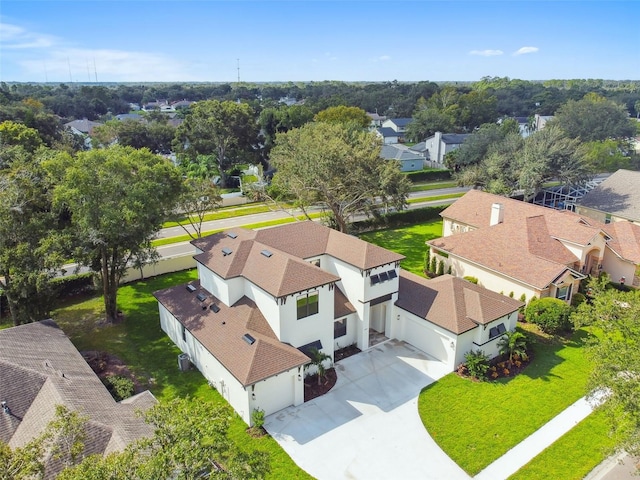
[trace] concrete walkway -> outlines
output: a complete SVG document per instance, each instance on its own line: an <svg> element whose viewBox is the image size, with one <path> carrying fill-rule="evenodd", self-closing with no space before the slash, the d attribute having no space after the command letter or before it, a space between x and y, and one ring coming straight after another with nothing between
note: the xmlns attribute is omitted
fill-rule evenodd
<svg viewBox="0 0 640 480"><path fill-rule="evenodd" d="M449 373L446 366L403 341L391 340L337 363L338 380L333 389L325 395L296 407L290 407L267 417L265 421L265 428L295 462L304 470L319 480L355 479L368 480L401 478L405 480L471 480L470 476L443 452L426 431L419 416L417 402L421 389ZM592 412L593 405L583 397L475 476L473 480L505 480Z"/></svg>

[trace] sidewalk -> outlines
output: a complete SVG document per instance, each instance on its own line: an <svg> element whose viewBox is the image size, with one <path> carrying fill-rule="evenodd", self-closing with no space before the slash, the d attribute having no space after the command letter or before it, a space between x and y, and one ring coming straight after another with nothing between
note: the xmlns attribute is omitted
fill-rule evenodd
<svg viewBox="0 0 640 480"><path fill-rule="evenodd" d="M583 397L570 406L531 435L510 450L475 476L473 480L504 480L517 471L563 435L573 428L578 423L589 415L600 399L592 400L593 404Z"/></svg>

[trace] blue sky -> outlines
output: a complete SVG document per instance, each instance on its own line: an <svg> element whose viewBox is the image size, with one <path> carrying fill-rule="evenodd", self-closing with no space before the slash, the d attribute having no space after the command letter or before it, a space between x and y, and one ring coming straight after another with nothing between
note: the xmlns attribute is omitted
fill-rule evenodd
<svg viewBox="0 0 640 480"><path fill-rule="evenodd" d="M419 81L476 81L487 75L533 80L579 78L640 79L640 1L482 1L311 1L244 1L170 0L140 1L80 0L55 1L2 0L0 4L0 81L70 82L105 81L193 81L236 82L239 64L241 81Z"/></svg>

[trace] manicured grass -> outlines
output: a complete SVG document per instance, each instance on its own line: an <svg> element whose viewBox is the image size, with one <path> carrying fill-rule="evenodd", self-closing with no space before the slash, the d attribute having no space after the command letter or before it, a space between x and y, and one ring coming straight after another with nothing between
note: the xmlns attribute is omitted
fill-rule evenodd
<svg viewBox="0 0 640 480"><path fill-rule="evenodd" d="M462 197L464 195L464 191L463 193L456 193L443 195L431 196L426 196L418 198L414 198L407 200L407 204L419 203L429 201L435 201Z"/></svg>
<svg viewBox="0 0 640 480"><path fill-rule="evenodd" d="M424 389L419 398L419 413L428 432L446 453L470 475L475 475L585 394L586 382L592 366L584 355L583 341L587 336L586 330L578 330L567 340L546 337L531 331L526 334L535 340L532 363L519 375L512 378L489 382L475 382L452 373ZM557 478L553 473L546 478Z"/></svg>
<svg viewBox="0 0 640 480"><path fill-rule="evenodd" d="M595 411L532 460L515 474L509 477L509 480L547 480L551 478L555 480L579 480L583 478L594 468L606 458L615 444L615 440L609 436L610 425L606 416L602 411Z"/></svg>
<svg viewBox="0 0 640 480"><path fill-rule="evenodd" d="M244 225L244 228L255 229L295 222L297 220L292 217L285 217L285 218ZM158 239L151 242L154 247L189 241L193 239L186 233L185 235ZM227 229L218 229L202 232L202 237L216 233ZM308 215L311 219L322 217L323 213L312 213ZM304 216L301 215L296 218L299 220L305 220Z"/></svg>
<svg viewBox="0 0 640 480"><path fill-rule="evenodd" d="M54 311L53 318L68 336L79 350L93 350L106 351L121 358L144 384L161 402L177 396L183 397L188 395L201 400L219 403L225 402L215 389L211 388L201 374L196 370L180 373L177 363L177 356L180 352L160 328L157 302L152 295L153 291L197 279L196 269L157 277L123 286L119 289L118 304L125 316L124 322L113 325L104 325L102 321L104 309L101 297L94 297L79 301L70 302ZM269 452L272 470L269 479L307 479L312 478L298 467L271 437L253 438L246 433L246 424L235 414L231 420L230 437L242 448L259 449Z"/></svg>
<svg viewBox="0 0 640 480"><path fill-rule="evenodd" d="M269 212L273 211L273 208L263 203L255 203L244 206L237 206L223 207L213 212L206 214L203 221L219 220L236 217ZM171 221L163 223L163 228L174 227L180 224L176 221ZM183 223L188 224L188 219L184 216L181 220ZM284 205L285 208L290 208L290 205Z"/></svg>
<svg viewBox="0 0 640 480"><path fill-rule="evenodd" d="M442 220L434 220L434 221L413 226L390 229L367 233L359 236L364 240L401 254L406 257L401 263L401 267L405 270L424 276L424 258L426 250L425 241L442 236Z"/></svg>
<svg viewBox="0 0 640 480"><path fill-rule="evenodd" d="M428 191L436 189L448 188L452 188L457 187L457 182L441 182L439 183L417 184L410 187L410 192L424 191Z"/></svg>

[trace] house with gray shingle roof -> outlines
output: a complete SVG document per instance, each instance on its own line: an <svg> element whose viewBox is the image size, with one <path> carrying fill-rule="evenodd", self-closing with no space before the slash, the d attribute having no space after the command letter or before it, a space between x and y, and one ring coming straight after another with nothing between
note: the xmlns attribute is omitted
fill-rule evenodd
<svg viewBox="0 0 640 480"><path fill-rule="evenodd" d="M363 351L372 347L375 338L382 336L406 341L445 363L453 370L462 361L466 352L479 346L491 355L497 355L497 341L505 331L514 329L520 302L450 276L432 281L402 271L399 265L404 256L308 220L260 230L236 228L192 241L200 280L155 292L159 304L160 326L247 423L251 423L251 413L258 408L269 414L303 402L305 369L310 363L309 351L314 346L333 358L336 350L353 344Z"/></svg>
<svg viewBox="0 0 640 480"><path fill-rule="evenodd" d="M424 157L419 153L402 144L395 144L391 145L382 145L380 157L386 160L394 160L400 162L401 171L405 172L422 170L424 167Z"/></svg>
<svg viewBox="0 0 640 480"><path fill-rule="evenodd" d="M554 297L570 302L572 294L576 292L581 279L605 271L615 282L624 277L627 284L640 285L636 272L640 261L640 226L625 222L606 225L584 216L566 210L560 211L472 189L441 213L443 220L443 237L427 242L432 253L459 277L470 276L476 277L484 287L497 292L512 293L515 298Z"/></svg>
<svg viewBox="0 0 640 480"><path fill-rule="evenodd" d="M633 171L621 169L614 173L596 187L584 195L577 203L576 212L605 224L622 221L628 221L640 225L640 171Z"/></svg>
<svg viewBox="0 0 640 480"><path fill-rule="evenodd" d="M106 455L123 449L134 440L153 434L153 430L135 411L149 409L156 401L152 394L147 391L117 403L106 388L68 338L51 319L38 322L0 330L0 399L5 407L0 413L0 440L13 448L21 447L41 434L54 417L57 405L62 405L87 417L85 447L83 456L94 454ZM45 462L45 478L54 478L64 466L59 459L47 458Z"/></svg>
<svg viewBox="0 0 640 480"><path fill-rule="evenodd" d="M442 168L444 165L444 159L446 154L460 147L461 144L468 138L470 134L445 133L437 132L433 135L425 140L424 150L426 153L427 158L432 164L432 166Z"/></svg>

